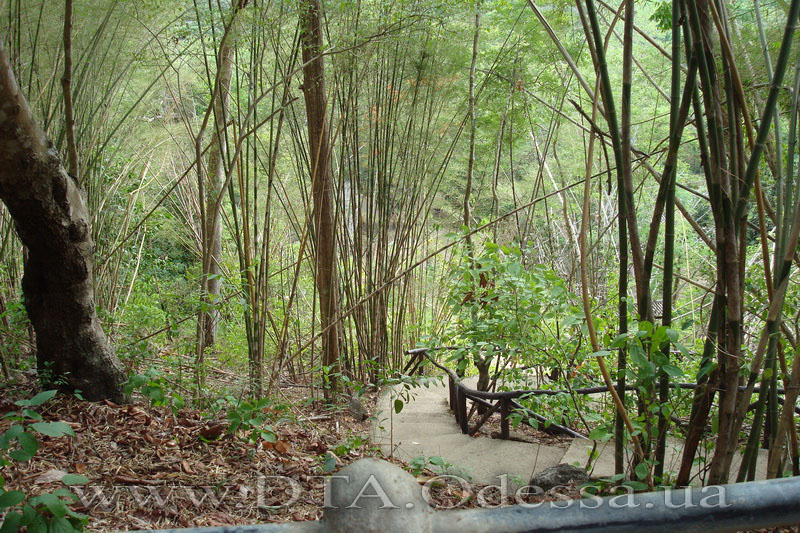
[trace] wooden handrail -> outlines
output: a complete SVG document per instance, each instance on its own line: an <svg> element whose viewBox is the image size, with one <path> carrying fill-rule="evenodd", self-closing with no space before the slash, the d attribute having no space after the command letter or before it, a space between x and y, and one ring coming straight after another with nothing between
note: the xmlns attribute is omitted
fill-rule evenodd
<svg viewBox="0 0 800 533"><path fill-rule="evenodd" d="M517 398L529 394L529 391L522 390L494 392L479 391L468 387L454 371L438 363L428 354L429 348L418 348L405 352L416 357L424 357L432 364L447 374L449 378L450 396L449 404L463 433L472 434L482 427L491 415L499 409L501 417L501 438L509 439L509 429L508 418L512 407L518 411L523 411L529 418L533 418L546 426L545 431L552 433L564 434L574 438L585 438L587 437L567 427L553 422L516 402ZM470 415L466 409L466 398L487 409L478 423L470 431L469 424ZM458 349L458 347L447 346L433 349ZM497 404L492 404L487 400L497 400ZM527 420L523 419L523 424L531 425Z"/></svg>
<svg viewBox="0 0 800 533"><path fill-rule="evenodd" d="M545 424L545 432L564 434L576 438L588 438L568 427L554 423L543 416L522 405L516 400L525 396L569 394L596 394L609 391L605 385L568 390L554 390L546 389L502 391L498 392L480 391L470 388L456 372L439 363L428 353L432 350L455 350L461 348L456 346L444 346L431 348L419 348L407 350L405 354L413 356L405 368L413 366L416 372L425 358L433 365L447 374L449 379L449 404L463 433L468 434L474 433L483 426L490 416L499 410L501 415L501 436L504 440L509 438L508 416L513 408L518 411L523 411L527 416ZM482 406L485 410L476 425L470 430L469 421L473 412L467 412L466 399L472 400L473 404ZM669 383L671 388L693 389L698 386L693 383ZM625 390L636 390L635 385L628 385ZM800 407L795 406L795 410L800 415ZM497 403L492 405L491 401L496 399ZM521 420L530 426L528 420ZM777 394L783 394L780 389Z"/></svg>
<svg viewBox="0 0 800 533"><path fill-rule="evenodd" d="M597 386L578 388L570 390L564 389L540 389L505 391L492 393L480 391L474 391L484 399L515 398L526 395L553 395L574 393L583 395L604 393L608 391L608 387L604 385L597 385ZM419 348L405 351L406 355L419 355L424 354L427 359L438 368L446 372L459 382L463 381L452 370L445 367L433 360L427 353L430 350L446 349L451 350L462 347L445 346L447 347L423 348ZM675 388L693 390L697 388L697 383L670 383L669 388ZM625 389L627 391L637 390L637 386L633 385L627 385ZM784 388L778 388L775 393L781 396L784 395ZM757 384L752 391L756 393L760 392L760 388ZM747 386L738 386L739 391L745 391ZM724 391L725 387L719 387L718 391ZM796 411L800 414L800 407L796 407Z"/></svg>

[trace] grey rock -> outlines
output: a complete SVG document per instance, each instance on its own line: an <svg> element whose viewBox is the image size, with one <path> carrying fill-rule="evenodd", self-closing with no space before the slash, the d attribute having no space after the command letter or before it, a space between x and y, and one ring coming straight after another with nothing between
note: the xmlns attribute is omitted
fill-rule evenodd
<svg viewBox="0 0 800 533"><path fill-rule="evenodd" d="M529 485L539 487L545 492L555 487L565 485L572 481L579 485L590 481L590 477L583 469L568 464L562 463L546 469L534 475L530 480Z"/></svg>
<svg viewBox="0 0 800 533"><path fill-rule="evenodd" d="M372 458L367 458L356 461L330 477L325 489L325 509L322 523L324 531L332 533L369 532L394 533L423 532L430 531L433 511L423 497L422 488L414 477L392 463Z"/></svg>
<svg viewBox="0 0 800 533"><path fill-rule="evenodd" d="M356 396L351 396L349 402L349 407L350 413L356 420L363 421L368 418L369 414L364 406L362 401Z"/></svg>

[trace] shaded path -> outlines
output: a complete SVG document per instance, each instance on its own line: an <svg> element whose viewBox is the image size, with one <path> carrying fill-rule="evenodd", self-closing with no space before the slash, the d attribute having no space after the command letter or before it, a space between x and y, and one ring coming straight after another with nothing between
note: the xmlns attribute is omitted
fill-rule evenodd
<svg viewBox="0 0 800 533"><path fill-rule="evenodd" d="M428 388L420 387L411 390L412 396L398 415L392 408L397 394L394 389L385 390L378 399L370 440L388 456L392 454L407 462L417 457L441 456L450 466L448 472L458 475L467 474L472 481L485 484L499 484L499 476L507 473L510 486L525 485L532 475L560 463L576 464L585 467L594 442L586 439L574 439L567 444L542 444L468 436L462 433L447 405L448 390L446 385L433 381ZM598 459L594 462L592 473L593 477L610 477L614 475L613 440L606 443L597 442ZM669 442L665 468L667 472L676 472L680 462L682 443L672 438ZM767 450L760 450L755 479L765 479ZM740 459L738 454L734 459L731 472L737 472ZM475 386L468 378L469 385Z"/></svg>

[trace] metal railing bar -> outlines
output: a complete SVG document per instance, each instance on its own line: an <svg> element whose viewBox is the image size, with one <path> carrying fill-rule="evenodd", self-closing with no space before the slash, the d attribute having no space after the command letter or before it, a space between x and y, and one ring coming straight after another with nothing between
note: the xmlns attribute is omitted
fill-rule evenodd
<svg viewBox="0 0 800 533"><path fill-rule="evenodd" d="M800 524L800 477L773 480L625 495L577 500L567 500L538 504L534 507L523 505L515 505L497 509L478 509L438 512L433 515L432 531L457 533L536 532L560 532L573 531L607 533L678 532L699 532L704 533L731 532Z"/></svg>

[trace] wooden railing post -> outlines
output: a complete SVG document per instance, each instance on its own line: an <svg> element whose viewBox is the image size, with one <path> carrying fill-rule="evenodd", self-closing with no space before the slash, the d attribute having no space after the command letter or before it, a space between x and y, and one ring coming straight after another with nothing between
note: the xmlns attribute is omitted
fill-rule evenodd
<svg viewBox="0 0 800 533"><path fill-rule="evenodd" d="M449 406L450 410L456 412L455 386L452 378L448 376L449 398Z"/></svg>
<svg viewBox="0 0 800 533"><path fill-rule="evenodd" d="M501 423L501 438L505 440L509 439L509 422L508 418L509 412L509 402L506 398L500 399L501 405L500 409Z"/></svg>
<svg viewBox="0 0 800 533"><path fill-rule="evenodd" d="M468 434L468 422L466 404L466 400L467 398L465 393L460 386L456 386L457 402L456 419L460 426L462 433Z"/></svg>

